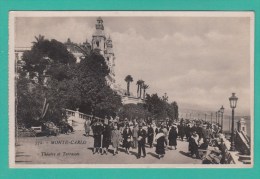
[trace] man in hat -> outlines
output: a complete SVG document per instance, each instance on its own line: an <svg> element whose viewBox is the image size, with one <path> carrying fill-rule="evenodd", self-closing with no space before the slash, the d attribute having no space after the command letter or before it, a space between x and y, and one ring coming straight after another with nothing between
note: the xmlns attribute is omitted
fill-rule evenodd
<svg viewBox="0 0 260 179"><path fill-rule="evenodd" d="M158 123L156 125L155 134L156 136L159 132L161 127L160 124L161 123Z"/></svg>
<svg viewBox="0 0 260 179"><path fill-rule="evenodd" d="M122 133L123 139L123 146L126 150L126 153L129 154L129 149L131 145L132 135L132 130L131 132L129 124L126 124L126 126L124 130L123 131L123 135Z"/></svg>
<svg viewBox="0 0 260 179"><path fill-rule="evenodd" d="M146 131L142 128L142 125L139 125L138 136L138 154L137 158L139 159L141 156L141 149L143 153L143 157L146 157L145 142L146 135Z"/></svg>
<svg viewBox="0 0 260 179"><path fill-rule="evenodd" d="M198 158L199 158L198 148L199 142L198 142L199 140L199 136L195 130L194 132L193 130L192 135L189 142L189 146L191 153L190 153L192 157L195 155L197 159Z"/></svg>
<svg viewBox="0 0 260 179"><path fill-rule="evenodd" d="M172 150L174 146L175 151L177 148L176 149L177 143L177 139L178 135L177 130L177 126L173 125L172 124L171 130L170 128L169 135L168 136L170 149Z"/></svg>
<svg viewBox="0 0 260 179"><path fill-rule="evenodd" d="M110 142L111 138L111 129L109 125L108 126L108 121L104 121L102 136L101 135L102 143L102 155L105 154L107 155L108 151L108 147L109 147L111 140Z"/></svg>
<svg viewBox="0 0 260 179"><path fill-rule="evenodd" d="M154 138L154 130L150 122L148 125L147 133L148 131L148 143L150 147L151 149L152 147L152 146Z"/></svg>
<svg viewBox="0 0 260 179"><path fill-rule="evenodd" d="M93 130L92 128L93 132L94 142L93 153L94 155L97 151L99 154L99 150L102 149L102 138L103 128L103 124L99 121L98 121L94 124L93 125Z"/></svg>
<svg viewBox="0 0 260 179"><path fill-rule="evenodd" d="M139 125L135 124L132 130L133 140L133 148L137 148L138 144L138 139L137 141L138 137L138 129L139 131L138 126Z"/></svg>
<svg viewBox="0 0 260 179"><path fill-rule="evenodd" d="M189 141L191 136L191 124L189 123L187 124L186 125L185 130L186 140Z"/></svg>
<svg viewBox="0 0 260 179"><path fill-rule="evenodd" d="M185 134L183 122L182 120L180 124L178 127L178 134L181 140L183 141L183 139Z"/></svg>

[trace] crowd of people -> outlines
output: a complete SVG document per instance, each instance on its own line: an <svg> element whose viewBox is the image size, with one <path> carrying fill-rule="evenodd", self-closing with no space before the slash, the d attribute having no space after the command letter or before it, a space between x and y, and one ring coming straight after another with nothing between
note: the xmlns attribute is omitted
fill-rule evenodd
<svg viewBox="0 0 260 179"><path fill-rule="evenodd" d="M127 154L131 154L130 149L134 150L137 149L137 158L146 157L146 147L153 148L155 145L155 152L159 159L165 157L165 150L177 150L177 139L184 141L185 140L189 143L188 148L190 156L196 158L200 158L198 149L207 150L209 144L214 137L218 133L219 128L215 126L215 129L209 122L197 120L167 120L162 121L154 120L130 120L126 119L121 122L118 117L109 119L106 116L105 119L87 119L85 123L85 132L88 137L92 130L94 141L93 154L100 153L101 155L108 154L108 149L111 144L113 153L114 156L118 154L118 149L121 147Z"/></svg>

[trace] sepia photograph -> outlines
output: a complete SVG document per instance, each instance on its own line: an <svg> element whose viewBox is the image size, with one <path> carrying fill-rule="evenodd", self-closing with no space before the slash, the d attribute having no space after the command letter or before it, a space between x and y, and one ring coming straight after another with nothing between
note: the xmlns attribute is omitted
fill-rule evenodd
<svg viewBox="0 0 260 179"><path fill-rule="evenodd" d="M254 13L249 11L239 12L202 11L72 11L11 11L9 15L9 162L10 168L182 168L252 168L254 163L254 19Z"/></svg>

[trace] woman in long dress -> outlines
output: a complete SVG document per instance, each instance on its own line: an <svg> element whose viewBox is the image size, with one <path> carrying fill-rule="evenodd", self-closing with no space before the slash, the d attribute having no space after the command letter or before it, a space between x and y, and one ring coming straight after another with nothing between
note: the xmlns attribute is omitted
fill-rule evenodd
<svg viewBox="0 0 260 179"><path fill-rule="evenodd" d="M90 126L91 122L90 119L87 119L84 124L85 132L86 136L89 136L90 131L91 127Z"/></svg>
<svg viewBox="0 0 260 179"><path fill-rule="evenodd" d="M125 129L123 131L123 146L126 150L126 153L129 154L129 149L131 145L132 135L132 133L128 124L127 124Z"/></svg>
<svg viewBox="0 0 260 179"><path fill-rule="evenodd" d="M93 126L93 132L94 142L93 153L94 155L97 151L99 154L99 149L102 149L102 138L103 128L103 124L99 122L96 122Z"/></svg>
<svg viewBox="0 0 260 179"><path fill-rule="evenodd" d="M104 127L103 133L102 144L102 156L105 152L106 155L108 152L108 148L110 144L111 136L111 129L109 125L105 124Z"/></svg>
<svg viewBox="0 0 260 179"><path fill-rule="evenodd" d="M117 151L120 144L121 136L121 134L119 130L118 131L118 126L116 125L114 125L114 128L111 133L111 141L113 148L113 155L117 154L118 153Z"/></svg>
<svg viewBox="0 0 260 179"><path fill-rule="evenodd" d="M163 157L164 157L165 153L165 136L162 130L160 130L156 136L155 139L157 143L156 146L156 151L155 151L158 155L158 157L159 159Z"/></svg>
<svg viewBox="0 0 260 179"><path fill-rule="evenodd" d="M178 135L177 130L174 126L172 126L169 132L169 138L168 136L169 141L169 145L172 150L174 146L175 151L177 148L176 149L177 143L177 139Z"/></svg>

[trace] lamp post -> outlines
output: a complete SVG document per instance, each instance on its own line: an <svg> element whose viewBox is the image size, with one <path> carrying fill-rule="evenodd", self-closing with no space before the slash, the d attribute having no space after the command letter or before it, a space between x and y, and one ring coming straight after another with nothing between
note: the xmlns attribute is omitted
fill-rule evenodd
<svg viewBox="0 0 260 179"><path fill-rule="evenodd" d="M218 110L218 124L219 128L221 124L221 112L222 111ZM220 130L220 132L221 132L221 131Z"/></svg>
<svg viewBox="0 0 260 179"><path fill-rule="evenodd" d="M232 108L232 118L231 133L231 146L230 151L235 151L235 147L234 134L234 110L236 107L238 98L235 96L235 93L232 93L232 95L229 99L230 103L230 107Z"/></svg>
<svg viewBox="0 0 260 179"><path fill-rule="evenodd" d="M231 119L229 115L229 134L231 132L230 129L230 125Z"/></svg>
<svg viewBox="0 0 260 179"><path fill-rule="evenodd" d="M221 133L223 133L223 117L224 109L223 104L221 108L220 107L221 117Z"/></svg>

